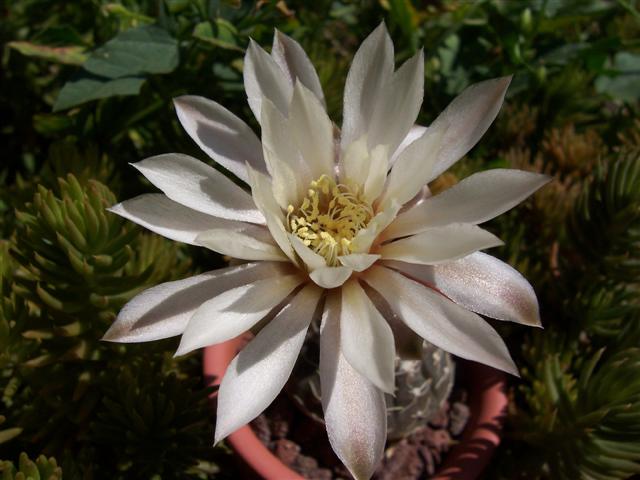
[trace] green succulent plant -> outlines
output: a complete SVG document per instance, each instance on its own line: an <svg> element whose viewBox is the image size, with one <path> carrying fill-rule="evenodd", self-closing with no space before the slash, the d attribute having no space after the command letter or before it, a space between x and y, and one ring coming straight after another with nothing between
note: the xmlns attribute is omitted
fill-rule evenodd
<svg viewBox="0 0 640 480"><path fill-rule="evenodd" d="M11 242L12 273L10 297L4 296L2 304L6 319L0 318L0 339L11 347L2 353L4 362L12 362L13 370L6 370L5 382L14 388L4 391L24 391L30 398L20 407L12 407L12 417L17 416L27 438L56 453L72 438L82 443L83 432L70 433L77 425L90 419L102 396L100 386L104 380L106 365L125 360L136 351L135 347L114 346L100 341L118 309L137 292L157 283L175 278L185 272L189 264L177 246L155 235L144 233L104 209L116 203L115 195L104 185L94 180L80 182L73 174L59 180L58 193L40 186L31 202L18 211L16 229Z"/></svg>
<svg viewBox="0 0 640 480"><path fill-rule="evenodd" d="M104 391L90 435L99 452L95 461L115 464L114 479L145 478L200 478L217 470L212 460L225 454L222 450L212 448L213 436L212 409L208 396L212 391L202 387L197 377L175 371L170 355L146 355L129 365L110 371L104 383ZM198 369L198 362L193 365Z"/></svg>
<svg viewBox="0 0 640 480"><path fill-rule="evenodd" d="M19 457L18 467L8 460L0 461L0 471L2 474L2 480L59 480L63 479L62 470L58 465L55 458L48 458L43 455L41 455L34 461L29 458L26 453L21 453Z"/></svg>
<svg viewBox="0 0 640 480"><path fill-rule="evenodd" d="M585 358L575 353L577 345L567 346L563 349L547 340L538 342L528 350L529 358L539 358L533 367L524 371L524 377L531 380L530 386L522 387L526 397L529 411L521 413L518 431L527 442L544 452L544 464L540 464L542 477L608 480L624 479L640 472L640 430L636 421L640 414L640 380L636 374L640 365L640 348L629 348L606 356L606 350L602 349ZM553 354L557 349L564 352Z"/></svg>
<svg viewBox="0 0 640 480"><path fill-rule="evenodd" d="M576 250L584 258L579 264L593 270L607 282L617 281L637 283L640 272L640 211L638 207L640 200L640 149L624 151L616 160L601 166L597 171L593 180L585 189L575 206L568 224L568 229L571 248ZM570 255L569 260L575 260L575 255Z"/></svg>
<svg viewBox="0 0 640 480"><path fill-rule="evenodd" d="M114 195L105 185L89 179L84 186L71 174L64 179L59 179L59 195L40 186L31 203L27 204L25 209L17 212L18 223L13 244L12 254L19 265L15 273L15 290L35 306L50 313L58 327L72 336L91 329L87 337L95 338L97 333L102 332L115 315L115 311L137 292L162 280L180 275L188 267L188 261L181 261L178 247L153 235L143 234L122 219L105 210L117 202ZM69 316L85 317L83 322L65 323ZM86 319L87 315L94 316L94 320ZM168 253L160 256L159 251Z"/></svg>

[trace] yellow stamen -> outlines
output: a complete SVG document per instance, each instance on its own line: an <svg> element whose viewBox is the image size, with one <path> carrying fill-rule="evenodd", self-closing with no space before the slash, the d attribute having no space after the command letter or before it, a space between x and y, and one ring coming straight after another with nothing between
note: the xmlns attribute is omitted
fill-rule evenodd
<svg viewBox="0 0 640 480"><path fill-rule="evenodd" d="M326 259L329 266L340 266L338 256L351 254L351 241L360 230L366 227L373 216L373 208L363 199L360 190L343 184L338 184L330 177L322 175L319 179L312 181L308 190L307 195L297 209L292 204L287 207L287 223L291 232L300 238L304 244Z"/></svg>

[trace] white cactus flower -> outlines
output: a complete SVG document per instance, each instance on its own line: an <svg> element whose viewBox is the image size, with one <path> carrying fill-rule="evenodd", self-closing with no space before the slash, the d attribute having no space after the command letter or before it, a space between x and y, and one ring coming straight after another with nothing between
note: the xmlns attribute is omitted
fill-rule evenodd
<svg viewBox="0 0 640 480"><path fill-rule="evenodd" d="M104 339L119 342L141 342L182 335L177 355L231 339L260 324L261 330L231 363L219 389L216 442L253 420L271 403L289 378L311 321L322 316L320 366L323 407L329 439L335 452L356 478L370 478L382 456L386 437L385 392L393 392L396 349L409 331L452 354L517 375L517 369L498 333L477 314L539 327L538 302L530 284L512 267L478 250L502 244L497 237L477 226L515 206L547 182L547 176L515 170L496 169L475 174L440 194L430 197L424 186L462 157L475 145L496 117L510 81L509 77L480 82L463 91L429 127L413 127L423 99L423 55L421 51L395 71L393 45L384 25L380 25L364 42L356 54L346 81L342 129L338 130L327 115L319 79L307 55L294 40L276 31L271 55L252 41L245 56L244 79L248 102L261 127L261 141L244 122L216 102L187 95L174 100L178 116L187 133L215 161L250 186L251 194L205 163L183 154L167 154L149 158L134 165L163 194L146 194L113 206L111 211L168 238L204 247L249 262L156 286L138 295L124 307Z"/></svg>

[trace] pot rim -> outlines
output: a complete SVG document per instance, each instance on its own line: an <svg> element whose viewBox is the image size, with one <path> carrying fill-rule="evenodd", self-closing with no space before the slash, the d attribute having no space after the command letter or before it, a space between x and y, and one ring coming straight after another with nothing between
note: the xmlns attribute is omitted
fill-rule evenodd
<svg viewBox="0 0 640 480"><path fill-rule="evenodd" d="M447 454L433 478L439 480L472 480L477 478L490 461L501 439L501 432L506 414L508 402L506 391L506 374L491 367L457 358L458 365L464 372L464 381L469 392L470 416L460 441ZM302 476L292 470L277 458L259 439L249 425L245 425L227 437L227 440L239 457L256 473L266 480L305 480ZM204 348L203 371L207 385L219 385L227 367L237 353L250 340L250 335L245 334L229 341ZM211 394L212 399L216 398L217 392Z"/></svg>

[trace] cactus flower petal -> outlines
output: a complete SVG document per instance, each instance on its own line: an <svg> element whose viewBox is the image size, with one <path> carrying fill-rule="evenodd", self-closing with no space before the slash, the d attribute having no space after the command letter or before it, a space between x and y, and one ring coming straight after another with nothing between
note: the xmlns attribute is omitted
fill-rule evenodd
<svg viewBox="0 0 640 480"><path fill-rule="evenodd" d="M320 343L320 375L322 394L322 402L329 441L337 455L357 480L365 480L371 477L383 455L386 438L386 409L384 393L351 366L342 353L340 326L340 300L334 291L327 298L322 321Z"/></svg>
<svg viewBox="0 0 640 480"><path fill-rule="evenodd" d="M281 263L265 262L258 262L220 269L181 280L163 283L146 290L129 301L120 311L116 320L104 336L103 340L125 343L145 342L167 338L182 334L195 311L206 301L230 289L245 285L250 285L260 280L286 274L289 269Z"/></svg>
<svg viewBox="0 0 640 480"><path fill-rule="evenodd" d="M431 289L392 270L376 266L366 273L364 280L380 293L404 322L421 337L442 349L460 357L485 364L514 375L518 376L518 371L502 339L491 326L477 315L459 306Z"/></svg>
<svg viewBox="0 0 640 480"><path fill-rule="evenodd" d="M215 443L257 417L275 398L283 387L290 375L304 341L307 331L323 291L314 285L309 284L291 299L290 303L281 310L234 359L229 365L220 385L218 396L218 407Z"/></svg>
<svg viewBox="0 0 640 480"><path fill-rule="evenodd" d="M466 309L498 320L509 321L531 326L541 327L540 315L537 299L532 286L516 269L494 257L481 252L476 252L459 260L439 265L431 266L392 261L384 261L386 265L436 289Z"/></svg>

